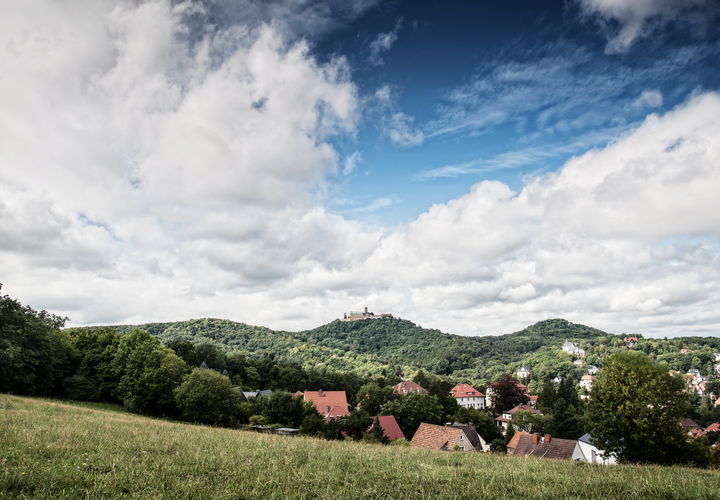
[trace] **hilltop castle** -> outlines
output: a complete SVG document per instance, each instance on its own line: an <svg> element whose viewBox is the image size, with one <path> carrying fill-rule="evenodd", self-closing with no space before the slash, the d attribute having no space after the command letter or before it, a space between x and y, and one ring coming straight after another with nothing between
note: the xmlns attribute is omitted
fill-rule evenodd
<svg viewBox="0 0 720 500"><path fill-rule="evenodd" d="M363 312L354 312L344 313L343 317L340 321L354 321L370 319L378 319L391 318L394 316L389 313L384 313L377 315L372 312L368 312L368 308L366 306Z"/></svg>

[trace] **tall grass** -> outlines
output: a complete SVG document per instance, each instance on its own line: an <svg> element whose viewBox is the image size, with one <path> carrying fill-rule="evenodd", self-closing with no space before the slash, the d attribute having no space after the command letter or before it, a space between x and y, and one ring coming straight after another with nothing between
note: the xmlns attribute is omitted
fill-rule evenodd
<svg viewBox="0 0 720 500"><path fill-rule="evenodd" d="M0 395L0 498L212 498L231 499L254 498L578 498L720 498L720 472L699 469L640 466L619 466L611 467L474 453L440 452L346 442L331 442L309 438L266 435L177 423L136 416L105 407Z"/></svg>

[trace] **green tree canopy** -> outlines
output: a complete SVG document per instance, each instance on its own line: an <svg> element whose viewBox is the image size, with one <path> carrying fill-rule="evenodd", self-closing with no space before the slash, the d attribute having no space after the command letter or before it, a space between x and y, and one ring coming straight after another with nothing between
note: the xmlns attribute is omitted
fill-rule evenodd
<svg viewBox="0 0 720 500"><path fill-rule="evenodd" d="M289 392L283 391L276 391L268 398L259 398L258 404L262 410L262 414L266 417L268 422L272 424L279 424L291 427L298 428L302 425L306 412L305 404L301 398L293 397Z"/></svg>
<svg viewBox="0 0 720 500"><path fill-rule="evenodd" d="M443 408L435 396L413 393L389 402L382 407L381 415L393 415L397 421L403 432L409 438L411 438L421 423L441 424L443 417Z"/></svg>
<svg viewBox="0 0 720 500"><path fill-rule="evenodd" d="M229 379L214 370L195 368L190 374L186 376L181 385L177 387L174 393L176 404L183 418L190 421L210 424L231 426L235 425L241 412L241 400L239 391L233 389Z"/></svg>
<svg viewBox="0 0 720 500"><path fill-rule="evenodd" d="M588 427L596 446L616 456L620 461L670 464L689 460L688 447L680 421L687 409L687 397L684 391L684 381L679 377L673 377L662 367L654 363L644 353L628 351L618 353L606 359L593 387L592 396L587 409Z"/></svg>
<svg viewBox="0 0 720 500"><path fill-rule="evenodd" d="M159 341L144 330L134 330L121 336L114 358L114 368L119 381L116 390L116 395L130 411L141 413L171 416L176 412L174 389L179 386L188 370L188 365L170 349L161 345Z"/></svg>
<svg viewBox="0 0 720 500"><path fill-rule="evenodd" d="M510 374L504 373L495 382L490 385L492 392L492 404L493 410L497 415L518 405L527 403L529 399L525 393L518 385L519 381Z"/></svg>
<svg viewBox="0 0 720 500"><path fill-rule="evenodd" d="M371 416L375 416L379 414L383 405L401 396L391 387L381 387L374 383L369 383L360 387L356 396L356 400L361 407Z"/></svg>
<svg viewBox="0 0 720 500"><path fill-rule="evenodd" d="M33 395L52 395L62 393L62 380L72 373L76 354L66 334L58 329L64 325L67 318L62 318L44 311L36 311L5 295L0 297L0 392L10 392Z"/></svg>

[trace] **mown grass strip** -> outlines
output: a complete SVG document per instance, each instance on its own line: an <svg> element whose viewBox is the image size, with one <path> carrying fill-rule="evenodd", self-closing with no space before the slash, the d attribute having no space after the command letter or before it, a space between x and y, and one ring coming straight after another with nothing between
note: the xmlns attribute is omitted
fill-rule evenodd
<svg viewBox="0 0 720 500"><path fill-rule="evenodd" d="M720 494L720 471L673 467L635 466L607 467L557 461L545 461L487 454L448 453L345 442L330 442L311 438L274 436L171 422L123 413L115 408L0 395L0 498L212 498L229 499L252 498L523 498L535 499L590 498L718 498Z"/></svg>

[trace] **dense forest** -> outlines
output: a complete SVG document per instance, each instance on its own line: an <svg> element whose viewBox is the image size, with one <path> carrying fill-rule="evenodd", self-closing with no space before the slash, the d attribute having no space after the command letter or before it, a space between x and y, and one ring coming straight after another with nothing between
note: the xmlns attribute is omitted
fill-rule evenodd
<svg viewBox="0 0 720 500"><path fill-rule="evenodd" d="M437 330L422 328L407 320L387 318L388 319L345 322L337 320L311 330L296 332L276 331L261 327L220 319L199 319L179 322L113 326L118 331L123 332L138 328L148 331L164 342L181 339L197 343L210 343L229 351L240 351L252 359L270 358L279 362L297 363L307 369L352 372L364 377L396 375L409 378L421 370L454 380L465 381L484 387L504 373L514 373L520 366L529 365L534 372L529 382L532 390L539 391L542 381L556 377L577 379L586 372L587 365L601 366L603 356L627 349L624 335L616 335L561 319L544 320L515 333L495 336L471 337L447 334ZM640 340L634 348L667 365L668 369L684 372L694 367L706 375L712 374L714 353L720 351L720 337L681 337L669 339L652 339L632 334ZM561 346L568 339L586 350L585 364L573 364L574 358L561 350Z"/></svg>

